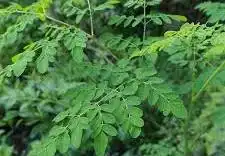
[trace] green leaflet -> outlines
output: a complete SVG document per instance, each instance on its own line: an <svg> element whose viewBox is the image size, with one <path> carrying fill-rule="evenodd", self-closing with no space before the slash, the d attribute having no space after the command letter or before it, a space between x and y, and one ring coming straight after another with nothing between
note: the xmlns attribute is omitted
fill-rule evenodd
<svg viewBox="0 0 225 156"><path fill-rule="evenodd" d="M131 95L135 94L138 89L139 84L137 83L139 82L133 82L131 83L130 83L124 88L123 93L125 95Z"/></svg>
<svg viewBox="0 0 225 156"><path fill-rule="evenodd" d="M57 141L57 148L60 152L61 153L66 153L68 150L70 143L70 137L68 133L69 132L67 132L63 134L58 137L56 143Z"/></svg>
<svg viewBox="0 0 225 156"><path fill-rule="evenodd" d="M116 121L115 117L111 114L109 113L102 113L102 116L105 123L107 123L114 124Z"/></svg>
<svg viewBox="0 0 225 156"><path fill-rule="evenodd" d="M37 69L40 73L44 73L48 70L49 64L49 62L53 62L54 61L54 57L56 54L56 49L58 45L59 44L55 41L46 41L44 40L42 44L45 44L43 45L42 46L42 51L39 57L38 57L36 61L37 65Z"/></svg>
<svg viewBox="0 0 225 156"><path fill-rule="evenodd" d="M157 74L157 71L155 69L149 68L139 68L135 70L136 77L139 79L143 79L147 77L153 76L153 75Z"/></svg>
<svg viewBox="0 0 225 156"><path fill-rule="evenodd" d="M140 108L136 107L129 107L128 109L129 115L130 113L132 117L133 116L139 118L143 116L143 112ZM141 127L142 127L142 126L141 125Z"/></svg>
<svg viewBox="0 0 225 156"><path fill-rule="evenodd" d="M11 156L13 152L13 148L10 146L6 144L2 144L0 147L0 154L3 156Z"/></svg>
<svg viewBox="0 0 225 156"><path fill-rule="evenodd" d="M108 138L104 132L101 132L94 140L94 144L95 152L97 156L103 156L105 155L105 151L108 143Z"/></svg>
<svg viewBox="0 0 225 156"><path fill-rule="evenodd" d="M134 106L142 104L141 103L141 101L139 97L137 96L130 96L128 97L127 97L126 101L128 105L134 105Z"/></svg>
<svg viewBox="0 0 225 156"><path fill-rule="evenodd" d="M72 56L75 61L80 63L81 62L84 60L84 56L83 49L82 47L74 47L71 52L72 54Z"/></svg>
<svg viewBox="0 0 225 156"><path fill-rule="evenodd" d="M62 111L64 112L60 112L53 120L55 122L59 122L63 120L67 117L69 116L69 111Z"/></svg>
<svg viewBox="0 0 225 156"><path fill-rule="evenodd" d="M75 127L77 128L73 129L71 136L71 143L74 147L79 148L80 147L83 134L83 129L79 128L81 127Z"/></svg>
<svg viewBox="0 0 225 156"><path fill-rule="evenodd" d="M66 131L66 127L55 125L57 126L55 126L50 130L49 135L52 136L57 136L65 132Z"/></svg>
<svg viewBox="0 0 225 156"><path fill-rule="evenodd" d="M100 106L103 112L104 111L110 113L112 113L120 104L120 100L118 98L114 98L108 103L110 104L104 104Z"/></svg>
<svg viewBox="0 0 225 156"><path fill-rule="evenodd" d="M56 143L54 139L50 138L47 138L43 140L35 144L34 143L33 149L35 150L33 150L27 155L32 156L36 156L43 155L50 156L54 156L56 152Z"/></svg>
<svg viewBox="0 0 225 156"><path fill-rule="evenodd" d="M21 53L19 57L13 65L11 65L11 69L12 69L15 76L19 77L25 70L25 67L26 69L28 63L32 61L32 60L35 55L36 54L32 51L28 52L30 51L22 53Z"/></svg>
<svg viewBox="0 0 225 156"><path fill-rule="evenodd" d="M109 124L105 124L105 126L104 124L102 128L104 132L110 136L116 136L117 135L117 131L113 126Z"/></svg>
<svg viewBox="0 0 225 156"><path fill-rule="evenodd" d="M67 48L67 49L71 51L71 54L74 60L78 62L82 62L84 58L83 48L86 47L86 43L87 39L86 34L83 32L74 30L76 31L74 32L69 32L71 33L63 38L64 43Z"/></svg>
<svg viewBox="0 0 225 156"><path fill-rule="evenodd" d="M141 132L141 128L137 127L131 127L129 131L129 132L133 138L137 138L140 134Z"/></svg>
<svg viewBox="0 0 225 156"><path fill-rule="evenodd" d="M178 15L169 15L161 13L155 12L151 12L145 16L147 20L148 20L152 22L157 25L162 25L163 23L163 22L167 24L171 24L172 22L172 20L174 20L182 22L186 22L187 20L188 19L184 16ZM110 25L114 25L118 26L122 24L123 22L124 27L128 27L130 24L132 27L136 27L136 26L143 23L144 17L143 15L140 15L136 17L132 16L128 16L122 15L123 16L115 15L111 17L108 23Z"/></svg>

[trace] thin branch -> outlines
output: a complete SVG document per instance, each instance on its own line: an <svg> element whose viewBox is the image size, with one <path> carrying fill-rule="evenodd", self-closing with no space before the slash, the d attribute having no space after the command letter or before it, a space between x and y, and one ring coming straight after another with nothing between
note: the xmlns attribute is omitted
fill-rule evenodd
<svg viewBox="0 0 225 156"><path fill-rule="evenodd" d="M87 0L89 11L90 17L91 31L91 36L94 36L94 30L93 21L93 17L91 5L89 0Z"/></svg>
<svg viewBox="0 0 225 156"><path fill-rule="evenodd" d="M79 28L74 27L74 26L64 22L60 20L59 20L47 15L45 15L47 19L48 19L55 22L66 26L69 27L73 28L73 27L77 29ZM91 35L86 32L82 30L80 31L82 31L86 34L88 38L92 38L92 35Z"/></svg>
<svg viewBox="0 0 225 156"><path fill-rule="evenodd" d="M143 34L143 41L145 41L146 35L146 24L147 26L146 19L146 0L144 0L144 7L143 5L144 9L144 21L143 25L144 23Z"/></svg>
<svg viewBox="0 0 225 156"><path fill-rule="evenodd" d="M191 95L190 102L187 107L187 113L188 111L187 117L185 121L184 128L184 154L185 156L189 156L190 154L189 135L188 135L191 117L192 115L194 103L193 99L194 95L194 83L192 83L192 90ZM195 82L196 78L195 70L196 66L196 49L194 46L193 51L193 60L194 64L192 70L192 82Z"/></svg>
<svg viewBox="0 0 225 156"><path fill-rule="evenodd" d="M55 22L66 26L71 27L71 25L69 24L54 18L47 15L45 15L47 19L51 20Z"/></svg>

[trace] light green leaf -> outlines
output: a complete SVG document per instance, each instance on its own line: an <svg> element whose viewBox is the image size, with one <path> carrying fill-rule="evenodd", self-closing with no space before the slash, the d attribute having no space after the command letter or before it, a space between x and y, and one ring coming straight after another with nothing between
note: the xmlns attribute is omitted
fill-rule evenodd
<svg viewBox="0 0 225 156"><path fill-rule="evenodd" d="M82 129L88 129L89 127L89 118L85 117L80 117L79 120L79 127Z"/></svg>
<svg viewBox="0 0 225 156"><path fill-rule="evenodd" d="M72 56L74 60L75 61L79 63L83 62L84 58L84 56L83 47L77 47L79 46L75 47L74 47L71 52Z"/></svg>
<svg viewBox="0 0 225 156"><path fill-rule="evenodd" d="M144 122L143 119L142 119L139 117L134 116L130 116L130 120L131 124L137 127L143 127L144 126Z"/></svg>
<svg viewBox="0 0 225 156"><path fill-rule="evenodd" d="M121 102L120 102L119 98L114 98L108 103L110 104L104 104L100 106L102 110L106 112L111 113L117 108L119 107L117 106L119 106Z"/></svg>
<svg viewBox="0 0 225 156"><path fill-rule="evenodd" d="M182 102L173 102L175 103L171 104L171 110L174 115L179 118L185 119L187 116L187 111Z"/></svg>
<svg viewBox="0 0 225 156"><path fill-rule="evenodd" d="M102 116L105 123L108 123L112 124L116 122L116 120L114 116L112 114L108 113L102 113Z"/></svg>
<svg viewBox="0 0 225 156"><path fill-rule="evenodd" d="M129 131L131 136L134 138L136 138L140 135L141 131L141 128L137 127L131 127Z"/></svg>
<svg viewBox="0 0 225 156"><path fill-rule="evenodd" d="M132 27L135 27L142 22L143 18L143 16L138 16L140 17L135 18L135 20L132 24Z"/></svg>
<svg viewBox="0 0 225 156"><path fill-rule="evenodd" d="M79 127L76 127L76 128L72 130L71 137L71 143L75 148L79 148L82 140L83 131L84 130Z"/></svg>
<svg viewBox="0 0 225 156"><path fill-rule="evenodd" d="M43 150L44 151L44 155L47 156L54 156L56 152L56 143L52 138L52 140L48 142Z"/></svg>
<svg viewBox="0 0 225 156"><path fill-rule="evenodd" d="M139 97L135 96L131 96L127 97L126 101L128 105L132 105L136 106L141 104L141 101Z"/></svg>
<svg viewBox="0 0 225 156"><path fill-rule="evenodd" d="M69 148L70 142L70 137L68 133L68 132L61 134L57 139L57 149L61 152L59 153L63 153L62 154L67 152Z"/></svg>
<svg viewBox="0 0 225 156"><path fill-rule="evenodd" d="M139 98L140 96L140 100L146 100L149 95L150 87L149 86L145 84L141 84L138 89L137 94Z"/></svg>
<svg viewBox="0 0 225 156"><path fill-rule="evenodd" d="M19 55L21 56L17 57L16 61L12 66L11 64L13 72L15 76L19 77L25 70L26 67L28 63L32 61L32 60L35 55L36 54L32 51L26 51L28 52L24 52L20 54Z"/></svg>
<svg viewBox="0 0 225 156"><path fill-rule="evenodd" d="M109 25L113 25L117 23L120 19L120 16L116 15L114 16L112 16L109 21L108 23Z"/></svg>
<svg viewBox="0 0 225 156"><path fill-rule="evenodd" d="M178 15L170 15L171 18L178 21L186 22L187 20L188 19L184 16Z"/></svg>
<svg viewBox="0 0 225 156"><path fill-rule="evenodd" d="M149 68L139 68L137 69L136 69L134 73L135 73L137 78L140 79L144 79L154 75L157 74L156 70L152 68L153 69Z"/></svg>
<svg viewBox="0 0 225 156"><path fill-rule="evenodd" d="M113 126L109 124L107 124L103 125L103 128L102 128L104 132L111 136L116 136L117 135L117 131Z"/></svg>
<svg viewBox="0 0 225 156"><path fill-rule="evenodd" d="M87 115L87 116L90 122L91 121L96 117L96 116L98 112L98 110L96 109L92 109L94 110L90 110Z"/></svg>
<svg viewBox="0 0 225 156"><path fill-rule="evenodd" d="M157 102L159 98L159 94L157 94L155 90L151 90L148 98L148 101L150 105L155 105Z"/></svg>
<svg viewBox="0 0 225 156"><path fill-rule="evenodd" d="M38 72L43 73L44 73L48 70L49 64L49 62L53 62L54 60L54 56L55 56L57 51L56 50L57 42L53 41L43 41L47 43L42 43L45 45L42 47L42 51L40 55L37 59L36 61L37 65L37 68Z"/></svg>
<svg viewBox="0 0 225 156"><path fill-rule="evenodd" d="M129 74L127 73L118 73L120 74L116 74L112 76L110 80L111 84L115 86L121 84L125 79L129 78Z"/></svg>
<svg viewBox="0 0 225 156"><path fill-rule="evenodd" d="M74 116L78 114L77 113L81 110L82 105L81 102L75 99L74 101L73 99L73 105L74 105L70 110L70 114Z"/></svg>
<svg viewBox="0 0 225 156"><path fill-rule="evenodd" d="M130 83L126 85L123 91L123 94L126 95L131 95L135 94L138 89L139 84L136 82L132 82L134 83Z"/></svg>
<svg viewBox="0 0 225 156"><path fill-rule="evenodd" d="M162 25L162 20L158 17L152 17L151 19L155 24Z"/></svg>
<svg viewBox="0 0 225 156"><path fill-rule="evenodd" d="M55 122L59 122L63 120L69 115L69 111L62 111L64 112L60 112L53 120Z"/></svg>
<svg viewBox="0 0 225 156"><path fill-rule="evenodd" d="M56 125L50 130L49 135L50 136L57 136L65 132L66 131L66 127Z"/></svg>
<svg viewBox="0 0 225 156"><path fill-rule="evenodd" d="M136 107L129 107L128 110L129 114L135 117L139 117L139 118L143 116L143 112L140 108Z"/></svg>
<svg viewBox="0 0 225 156"><path fill-rule="evenodd" d="M13 68L14 75L18 77L24 72L27 65L27 62L25 61L21 61L17 62L14 66L13 64L12 70Z"/></svg>
<svg viewBox="0 0 225 156"><path fill-rule="evenodd" d="M124 25L124 27L128 27L126 26L130 25L130 23L134 20L134 16L130 16L125 20Z"/></svg>

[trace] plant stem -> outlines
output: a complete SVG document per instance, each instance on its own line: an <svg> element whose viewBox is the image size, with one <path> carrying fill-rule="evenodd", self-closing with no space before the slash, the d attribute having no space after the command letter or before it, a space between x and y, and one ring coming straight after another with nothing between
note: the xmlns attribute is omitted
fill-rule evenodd
<svg viewBox="0 0 225 156"><path fill-rule="evenodd" d="M60 24L70 27L71 25L62 21L56 19L47 15L46 14L46 18Z"/></svg>
<svg viewBox="0 0 225 156"><path fill-rule="evenodd" d="M94 36L94 32L93 19L92 9L90 3L90 2L91 1L87 0L89 10L90 16L91 32L91 36Z"/></svg>
<svg viewBox="0 0 225 156"><path fill-rule="evenodd" d="M144 11L144 21L143 26L144 24L143 33L143 41L145 41L146 35L146 24L147 26L146 19L146 0L144 0L144 7L143 5Z"/></svg>
<svg viewBox="0 0 225 156"><path fill-rule="evenodd" d="M185 121L184 130L184 155L186 156L190 156L189 139L189 133L188 135L189 126L192 114L194 107L193 108L194 104L194 99L193 101L194 93L194 83L192 83L192 89L190 101L187 107L187 113L188 111L187 118ZM192 82L195 82L196 78L195 72L196 62L196 51L194 46L193 51L193 62L194 64L192 70Z"/></svg>
<svg viewBox="0 0 225 156"><path fill-rule="evenodd" d="M189 126L191 118L191 114L193 107L192 108L193 104L193 97L191 94L191 99L189 104L188 105L187 111L188 111L187 119L185 120L184 129L184 156L190 156L189 141L189 133L188 135L189 131Z"/></svg>
<svg viewBox="0 0 225 156"><path fill-rule="evenodd" d="M220 73L220 71L225 65L225 60L220 64L221 65L217 67L217 68L210 77L206 80L204 84L198 92L194 97L193 101L195 102L204 90L208 85L212 79L216 76L219 71Z"/></svg>

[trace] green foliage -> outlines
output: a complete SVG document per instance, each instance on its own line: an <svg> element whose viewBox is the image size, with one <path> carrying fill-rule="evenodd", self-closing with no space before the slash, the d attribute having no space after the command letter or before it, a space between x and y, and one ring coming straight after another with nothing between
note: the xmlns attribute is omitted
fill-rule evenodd
<svg viewBox="0 0 225 156"><path fill-rule="evenodd" d="M223 44L220 44L223 42L223 38L219 36L223 33L223 27L220 26L222 25L215 25L211 27L207 27L206 25L202 25L196 24L198 25L190 24L187 23L183 25L179 31L169 31L164 34L164 39L156 42L148 46L143 48L141 51L133 53L132 57L144 55L148 53L157 53L162 51L166 52L169 56L168 61L174 64L181 65L179 66L184 66L188 64L195 56L195 61L199 62L206 61L210 59L214 59L223 57L224 55L223 48ZM216 48L216 53L215 51Z"/></svg>
<svg viewBox="0 0 225 156"><path fill-rule="evenodd" d="M76 24L80 24L83 18L84 20L85 16L88 16L89 14L89 10L88 6L87 1L82 1L66 0L68 1L59 0L57 3L60 9L58 11L59 13L68 17L74 18L75 16L75 22ZM107 9L112 9L114 8L116 4L120 3L120 1L118 0L107 0L107 1L103 3L99 3L98 1L93 1L92 4L92 9L93 13L97 13L97 12L106 10Z"/></svg>
<svg viewBox="0 0 225 156"><path fill-rule="evenodd" d="M42 149L49 149L53 151L48 155L52 155L55 153L56 149L60 151L66 151L71 143L75 148L79 148L82 143L82 137L91 132L91 137L94 141L94 147L97 155L104 155L109 139L117 134L120 126L124 132L128 133L135 138L139 136L141 132L141 127L145 126L142 118L143 113L139 106L144 99L149 98L150 104L159 107L159 109L167 115L171 112L176 116L180 118L186 118L186 111L180 99L167 87L163 84L163 80L155 77L156 72L152 68L137 68L134 75L132 72L132 68L127 60L118 61L118 67L113 68L110 66L103 66L105 71L100 72L100 76L102 79L97 81L102 82L96 86L91 84L78 87L74 94L76 95L71 102L71 107L60 113L53 119L55 126L51 129L47 140L43 140L39 146L43 145ZM57 146L57 140L63 137L67 137L62 140L69 143L65 143L65 150L63 150ZM39 148L35 147L32 151L30 155L34 153L38 154ZM107 75L112 78L109 82L104 82L104 79L108 79L103 75ZM146 93L145 88L149 89L150 94ZM152 73L144 72L148 70L153 70ZM52 147L48 147L48 142L51 142ZM147 97L143 97L142 91L147 95ZM46 151L41 154L46 154L50 151Z"/></svg>
<svg viewBox="0 0 225 156"><path fill-rule="evenodd" d="M171 145L167 142L163 140L163 141L160 142L156 144L150 144L152 143L146 144L144 144L139 147L139 151L140 155L147 156L155 155L156 156L182 156L182 152L178 151L180 150L176 148Z"/></svg>
<svg viewBox="0 0 225 156"><path fill-rule="evenodd" d="M115 16L110 17L109 23L107 24L111 25L115 25L117 26L123 24L124 27L126 27L130 26L135 27L140 24L143 24L143 21L145 17L147 21L147 23L151 23L150 22L157 25L162 25L163 23L167 24L171 24L172 22L172 20L181 21L181 22L184 21L184 23L187 19L185 18L187 17L175 15L169 15L161 13L154 12L150 12L150 14L145 15L147 16L141 15L137 17L132 16L128 16L128 17L124 15L122 16L115 15Z"/></svg>
<svg viewBox="0 0 225 156"><path fill-rule="evenodd" d="M188 21L186 17L165 11L161 12L160 8L164 5L161 0L94 0L90 1L80 0L57 1L47 0L30 1L22 0L18 4L13 3L1 5L0 14L0 104L0 126L2 134L0 149L0 155L4 156L25 154L29 156L80 155L93 155L93 150L97 156L112 155L122 155L122 151L131 155L153 155L178 156L195 154L195 145L200 144L197 140L200 135L207 153L212 155L222 151L218 147L223 147L224 139L224 124L223 91L221 86L225 86L224 73L225 62L224 58L225 54L224 37L225 31L223 23L214 25L185 23L180 28L179 24ZM197 6L202 11L206 4L214 8L214 3L204 3ZM19 138L23 149L19 148L15 138ZM211 23L224 20L208 15L215 20ZM121 143L121 150L113 147ZM216 91L216 98L211 93ZM204 120L204 127L199 127ZM166 31L170 28L174 31Z"/></svg>
<svg viewBox="0 0 225 156"><path fill-rule="evenodd" d="M216 23L222 21L222 22L225 21L225 16L224 18L225 12L225 5L224 3L216 2L203 2L196 6L196 10L197 9L201 11L209 17L208 22L212 23Z"/></svg>
<svg viewBox="0 0 225 156"><path fill-rule="evenodd" d="M12 147L10 147L6 145L1 145L0 148L0 152L1 156L11 156L12 154Z"/></svg>
<svg viewBox="0 0 225 156"><path fill-rule="evenodd" d="M153 6L158 5L163 1L161 0L151 0L148 2L143 1L145 0L127 0L125 4L123 5L126 7L131 8L131 7L136 9L140 7L143 7L144 3L146 3L146 6Z"/></svg>
<svg viewBox="0 0 225 156"><path fill-rule="evenodd" d="M37 69L40 73L44 73L48 70L49 64L49 62L53 62L55 60L54 56L56 55L57 51L58 48L59 50L59 44L62 42L71 53L72 56L74 60L78 62L82 62L84 58L83 49L86 45L87 38L84 32L81 32L80 30L72 28L60 27L56 27L46 26L47 31L46 36L47 38L35 42L28 45L24 48L25 51L16 55L11 59L14 63L14 64L7 66L4 71L7 76L11 76L11 72L13 72L15 76L20 76L25 70L25 69L30 61L31 62L39 49L41 49L41 54L37 57L36 62Z"/></svg>
<svg viewBox="0 0 225 156"><path fill-rule="evenodd" d="M13 147L10 147L10 146L6 144L5 140L7 139L3 136L4 132L3 130L0 130L0 137L1 135L0 144L0 152L1 156L11 156L13 152Z"/></svg>
<svg viewBox="0 0 225 156"><path fill-rule="evenodd" d="M159 5L161 2L161 0L154 0L147 2L149 1L139 0L128 0L125 4L124 2L124 7L126 7L129 9L137 9L141 8L144 9L144 14L138 15L139 16L130 15L132 16L122 15L115 15L110 17L108 24L111 25L120 26L118 25L123 25L124 28L129 27L135 27L141 24L141 25L145 24L144 25L150 24L149 23L157 25L163 25L163 23L167 24L171 24L173 19L174 20L181 22L185 22L187 21L186 17L178 15L170 15L162 13L156 12L157 11L146 12L147 7L151 7Z"/></svg>
<svg viewBox="0 0 225 156"><path fill-rule="evenodd" d="M208 101L199 118L194 122L196 130L201 131L204 133L201 137L201 139L204 139L206 144L207 152L211 155L216 155L214 154L222 155L224 152L224 141L225 141L223 136L225 135L224 126L224 88L222 87L219 91L215 92L212 93L209 101ZM198 124L201 122L204 122L204 124L201 128Z"/></svg>

